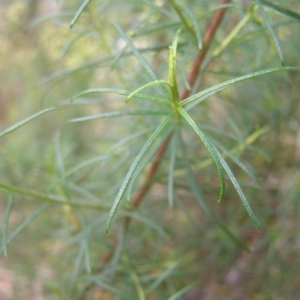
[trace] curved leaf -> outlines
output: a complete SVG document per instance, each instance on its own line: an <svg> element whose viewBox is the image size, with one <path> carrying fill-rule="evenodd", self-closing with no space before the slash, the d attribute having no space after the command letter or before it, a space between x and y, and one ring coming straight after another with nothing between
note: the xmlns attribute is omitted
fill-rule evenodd
<svg viewBox="0 0 300 300"><path fill-rule="evenodd" d="M193 120L183 108L179 108L178 110L181 115L186 121L194 130L204 144L216 164L219 175L221 185L220 192L219 200L217 201L221 201L223 199L225 192L225 179L224 174L220 160L215 149L215 148L210 141L206 136L199 128Z"/></svg>
<svg viewBox="0 0 300 300"><path fill-rule="evenodd" d="M169 115L164 121L164 122L160 124L143 147L136 157L129 170L125 177L125 178L117 195L117 196L109 213L108 219L106 225L106 231L105 229L106 234L108 234L111 224L113 218L116 212L116 210L119 204L127 186L134 172L140 161L158 136L165 128L169 123L175 114L173 112L169 114Z"/></svg>
<svg viewBox="0 0 300 300"><path fill-rule="evenodd" d="M190 97L185 100L180 102L179 105L182 106L192 103L194 104L192 105L187 108L188 110L203 101L210 96L220 91L238 83L245 80L259 76L275 72L282 71L300 71L300 67L283 67L279 68L273 68L260 71L245 75L232 79L229 80L204 90Z"/></svg>
<svg viewBox="0 0 300 300"><path fill-rule="evenodd" d="M0 138L4 136L9 133L10 133L26 124L27 123L42 115L46 113L54 110L58 110L58 108L52 107L53 108L48 108L41 111L31 116L24 119L25 120L20 121L4 130L5 131L0 132Z"/></svg>

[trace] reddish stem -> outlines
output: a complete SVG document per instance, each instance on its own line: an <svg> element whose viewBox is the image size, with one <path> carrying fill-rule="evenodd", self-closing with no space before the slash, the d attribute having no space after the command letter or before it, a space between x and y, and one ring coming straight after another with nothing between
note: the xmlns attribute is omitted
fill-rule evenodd
<svg viewBox="0 0 300 300"><path fill-rule="evenodd" d="M226 11L226 8L221 8L223 9L218 10L214 16L208 29L207 30L203 39L203 49L198 54L194 61L193 68L189 76L188 80L190 87L193 87L202 64L209 48L212 42L214 37L217 30L220 25ZM140 203L152 185L154 177L158 169L163 156L168 148L172 135L170 135L163 143L157 151L149 171L146 177L146 182L144 186L137 192L133 200L133 206L138 207ZM189 89L185 88L181 96L181 101L189 97L190 93ZM221 5L229 4L231 0L222 0ZM126 224L128 225L130 221L129 216L126 220Z"/></svg>

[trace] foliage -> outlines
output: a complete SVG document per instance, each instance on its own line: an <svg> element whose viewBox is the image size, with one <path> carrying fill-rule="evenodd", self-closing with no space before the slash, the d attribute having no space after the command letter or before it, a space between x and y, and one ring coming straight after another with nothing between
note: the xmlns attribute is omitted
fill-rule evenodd
<svg viewBox="0 0 300 300"><path fill-rule="evenodd" d="M235 299L271 298L281 289L281 296L296 295L299 276L293 268L279 285L276 273L285 271L292 261L299 258L295 249L288 251L284 246L287 236L300 243L295 234L298 224L299 171L294 167L300 160L298 90L299 15L294 4L259 0L246 4L242 1L122 1L57 1L54 13L39 14L38 7L43 1L16 1L5 8L2 55L8 57L14 51L14 61L1 63L1 73L7 74L2 92L1 137L2 173L0 179L2 218L2 254L6 255L8 264L17 257L28 262L12 268L27 276L38 271L42 274L43 295L49 299L196 299L230 298ZM17 252L20 244L26 249L34 248L30 256ZM30 265L43 261L45 265L34 270ZM28 14L27 24L17 16ZM246 281L249 275L253 278L248 286Z"/></svg>

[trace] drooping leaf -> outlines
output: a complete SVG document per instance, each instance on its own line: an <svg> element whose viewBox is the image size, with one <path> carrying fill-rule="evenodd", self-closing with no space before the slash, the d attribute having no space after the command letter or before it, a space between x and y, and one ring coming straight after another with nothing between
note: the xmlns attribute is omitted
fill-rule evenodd
<svg viewBox="0 0 300 300"><path fill-rule="evenodd" d="M170 83L168 81L162 80L158 80L146 84L136 89L136 90L129 94L125 102L127 103L129 101L137 94L139 94L139 92L147 88L157 85L166 85L170 87ZM158 103L160 103L159 100Z"/></svg>
<svg viewBox="0 0 300 300"><path fill-rule="evenodd" d="M76 12L73 18L70 23L70 28L74 28L73 27L82 13L83 11L91 1L92 0L86 0L84 1L83 1L79 8Z"/></svg>
<svg viewBox="0 0 300 300"><path fill-rule="evenodd" d="M300 67L282 67L280 68L273 68L260 71L241 76L233 79L231 79L222 83L206 89L190 97L183 101L181 101L179 105L183 106L192 103L194 104L187 107L188 110L197 105L201 102L208 98L210 96L220 91L236 84L245 80L259 76L275 72L282 71L300 71Z"/></svg>
<svg viewBox="0 0 300 300"><path fill-rule="evenodd" d="M286 15L295 19L299 21L300 19L300 14L297 13L288 9L284 8L273 3L265 0L261 0L261 2L262 4L271 8L282 14Z"/></svg>
<svg viewBox="0 0 300 300"><path fill-rule="evenodd" d="M9 127L1 132L0 133L0 138L6 135L7 134L12 132L21 127L27 123L46 113L51 111L58 110L58 108L52 107L50 108L49 108L42 110L35 114L20 121Z"/></svg>
<svg viewBox="0 0 300 300"><path fill-rule="evenodd" d="M199 137L209 152L215 163L216 164L219 175L221 187L220 185L220 193L219 200L217 201L221 201L223 199L225 192L225 179L223 170L218 156L216 152L214 147L210 141L206 136L199 128L193 120L189 115L183 108L179 108L179 113L193 129Z"/></svg>
<svg viewBox="0 0 300 300"><path fill-rule="evenodd" d="M6 257L7 255L7 243L8 245L7 233L9 221L10 214L12 210L14 203L14 195L13 191L10 191L10 192L6 208L4 215L2 229L2 245L3 253Z"/></svg>
<svg viewBox="0 0 300 300"><path fill-rule="evenodd" d="M76 99L86 95L97 93L115 93L120 95L129 96L132 92L126 90L111 88L95 88L91 89L85 90L77 94L71 98L71 102L72 102ZM138 93L137 92L134 96L137 98L138 98L146 100L153 102L164 104L168 106L170 106L170 102L169 101L158 97L154 97Z"/></svg>
<svg viewBox="0 0 300 300"><path fill-rule="evenodd" d="M140 161L144 156L150 147L156 139L162 132L170 122L174 115L173 111L172 113L168 114L170 115L164 120L164 122L160 124L143 147L136 157L129 170L125 177L125 178L117 195L117 196L109 213L108 220L106 224L106 234L108 234L111 224L113 218L116 212L116 210L119 204L127 186L134 172Z"/></svg>
<svg viewBox="0 0 300 300"><path fill-rule="evenodd" d="M67 122L70 123L74 123L90 121L108 118L123 116L134 116L147 115L158 116L167 115L170 113L168 112L161 111L147 110L138 110L134 111L118 111L110 112L99 114L82 117L71 119Z"/></svg>
<svg viewBox="0 0 300 300"><path fill-rule="evenodd" d="M114 25L127 44L138 60L143 66L153 81L157 81L158 79L156 75L149 64L137 48L136 48L131 40L121 28L118 24L114 22ZM164 86L160 86L162 91L167 98L168 95L168 91Z"/></svg>
<svg viewBox="0 0 300 300"><path fill-rule="evenodd" d="M278 38L268 19L268 17L262 5L261 0L255 0L256 3L258 7L264 23L275 45L281 62L281 65L284 66L284 59L280 43Z"/></svg>
<svg viewBox="0 0 300 300"><path fill-rule="evenodd" d="M232 172L230 168L226 162L223 158L221 154L216 150L217 154L222 165L224 169L228 175L236 190L248 214L255 225L258 231L260 231L260 226L258 221L244 194L242 189L239 184L236 178Z"/></svg>
<svg viewBox="0 0 300 300"><path fill-rule="evenodd" d="M238 238L229 230L227 225L223 223L223 222L216 213L211 207L202 194L199 184L195 175L193 171L190 163L186 155L187 151L182 138L180 138L182 153L183 151L182 156L184 161L187 172L188 184L189 184L194 195L198 203L199 203L206 214L213 218L213 219L222 231L235 243L243 249L249 252L249 248Z"/></svg>

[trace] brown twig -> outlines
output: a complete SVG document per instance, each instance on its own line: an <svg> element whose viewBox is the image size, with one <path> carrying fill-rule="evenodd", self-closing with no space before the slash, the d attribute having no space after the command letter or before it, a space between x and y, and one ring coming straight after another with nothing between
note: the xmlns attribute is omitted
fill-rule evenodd
<svg viewBox="0 0 300 300"><path fill-rule="evenodd" d="M214 16L208 29L207 30L203 39L203 48L201 52L199 52L195 59L192 70L189 76L188 80L190 87L193 87L194 85L200 69L208 50L212 42L214 37L217 30L220 25L225 13L226 8L221 8L223 9L218 10ZM163 156L168 148L171 138L171 134L163 143L157 152L155 156L149 171L146 177L146 182L144 186L137 192L133 200L132 204L135 208L139 206L142 200L149 190L153 183L153 179L158 169ZM190 94L190 89L185 88L181 95L181 101L187 98ZM220 4L223 5L227 4L231 2L231 0L222 0ZM131 218L127 217L126 224L128 226Z"/></svg>
<svg viewBox="0 0 300 300"><path fill-rule="evenodd" d="M205 57L210 46L212 42L216 32L220 25L225 14L226 8L222 8L217 11L212 20L204 36L203 41L203 48L196 57L191 71L188 80L190 87L193 87L196 81L199 72ZM141 202L153 184L153 180L157 172L163 157L165 153L168 148L172 135L172 133L162 144L156 153L152 163L148 172L146 176L145 184L139 189L134 198L132 204L133 208L138 208ZM185 87L180 97L181 101L189 97L191 90ZM110 261L113 257L113 253L107 253L102 261L104 265ZM85 299L85 293L95 284L91 282L91 284L87 286L85 291L77 298L81 300ZM125 222L125 233L131 221L131 217L126 217ZM231 0L223 0L219 4L223 5L227 4L231 2Z"/></svg>

